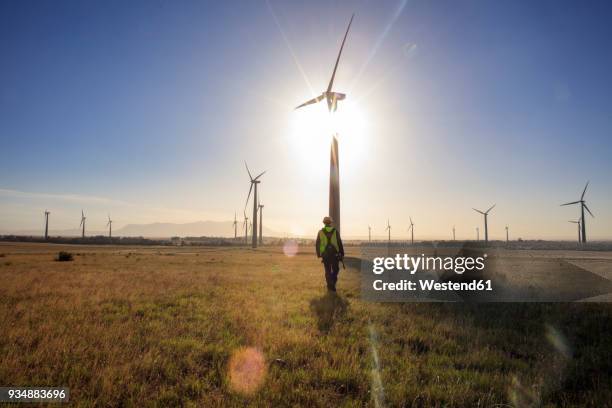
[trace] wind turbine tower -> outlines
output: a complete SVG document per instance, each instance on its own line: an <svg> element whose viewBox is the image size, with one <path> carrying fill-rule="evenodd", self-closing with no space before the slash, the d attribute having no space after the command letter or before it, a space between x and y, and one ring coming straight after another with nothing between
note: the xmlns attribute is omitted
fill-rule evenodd
<svg viewBox="0 0 612 408"><path fill-rule="evenodd" d="M411 232L411 245L415 244L414 243L414 224L411 218L412 217L409 217L410 221L410 226L408 230Z"/></svg>
<svg viewBox="0 0 612 408"><path fill-rule="evenodd" d="M488 243L488 227L487 223L488 217L489 212L495 207L495 204L492 206L487 210L483 212L483 211L473 208L475 212L476 211L484 216L484 225L485 241L485 245L489 244Z"/></svg>
<svg viewBox="0 0 612 408"><path fill-rule="evenodd" d="M330 158L330 169L329 192L329 215L333 220L335 228L340 232L341 228L340 217L339 165L339 159L337 133L332 135ZM345 99L347 95L332 91L333 84L337 70L344 45L354 17L354 13L350 20L341 45L333 71L331 79L326 90L320 95L302 104L294 109L298 109L308 105L317 103L325 99L328 107L328 111L330 115L337 110L337 102Z"/></svg>
<svg viewBox="0 0 612 408"><path fill-rule="evenodd" d="M476 240L478 243L479 239L479 227L476 227L476 233L477 235Z"/></svg>
<svg viewBox="0 0 612 408"><path fill-rule="evenodd" d="M235 212L234 222L233 220L234 234L234 238L236 241L237 237L237 223L236 214Z"/></svg>
<svg viewBox="0 0 612 408"><path fill-rule="evenodd" d="M112 222L113 222L110 217L110 215L108 215L108 221L107 226L109 229L109 239L112 239Z"/></svg>
<svg viewBox="0 0 612 408"><path fill-rule="evenodd" d="M82 238L86 237L85 236L85 226L86 216L85 218L84 213L82 209L82 214L80 226L82 227Z"/></svg>
<svg viewBox="0 0 612 408"><path fill-rule="evenodd" d="M248 221L248 217L246 216L246 212L244 212L244 219L243 226L245 230L245 245L248 245L248 225L249 225Z"/></svg>
<svg viewBox="0 0 612 408"><path fill-rule="evenodd" d="M371 226L368 225L368 242L371 242Z"/></svg>
<svg viewBox="0 0 612 408"><path fill-rule="evenodd" d="M249 176L251 184L245 205L245 210L250 198L251 192L253 192L253 213L252 222L253 226L252 233L252 248L257 248L257 220L258 202L257 187L260 182L259 178L265 173L265 171L261 173L257 176L253 178L247 165L245 161L245 166Z"/></svg>
<svg viewBox="0 0 612 408"><path fill-rule="evenodd" d="M581 243L587 243L586 234L585 211L586 210L594 219L594 216L586 204L584 198L589 182L587 182L581 196L580 200L563 204L561 206L571 205L576 204L580 204L581 208Z"/></svg>
<svg viewBox="0 0 612 408"><path fill-rule="evenodd" d="M456 239L455 232L455 227L454 225L452 229L453 237L453 241L457 240Z"/></svg>
<svg viewBox="0 0 612 408"><path fill-rule="evenodd" d="M506 244L510 243L509 242L509 228L506 224L505 231L506 229Z"/></svg>
<svg viewBox="0 0 612 408"><path fill-rule="evenodd" d="M385 229L386 230L388 231L388 241L390 244L391 236L391 227L388 219L387 225Z"/></svg>
<svg viewBox="0 0 612 408"><path fill-rule="evenodd" d="M44 213L45 217L45 226L44 239L47 240L48 238L48 232L49 218L50 212L47 210L46 209Z"/></svg>

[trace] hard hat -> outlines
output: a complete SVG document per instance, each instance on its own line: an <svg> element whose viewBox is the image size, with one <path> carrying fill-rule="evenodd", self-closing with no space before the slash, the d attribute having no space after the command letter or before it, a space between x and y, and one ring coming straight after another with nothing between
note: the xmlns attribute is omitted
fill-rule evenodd
<svg viewBox="0 0 612 408"><path fill-rule="evenodd" d="M323 219L323 223L327 225L329 225L333 223L333 219L331 217L327 216L326 215Z"/></svg>

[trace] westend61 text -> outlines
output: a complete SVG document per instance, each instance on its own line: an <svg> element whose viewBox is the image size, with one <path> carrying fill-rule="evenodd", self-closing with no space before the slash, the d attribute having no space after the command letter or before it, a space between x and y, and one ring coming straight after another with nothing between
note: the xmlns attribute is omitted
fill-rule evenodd
<svg viewBox="0 0 612 408"><path fill-rule="evenodd" d="M385 282L381 280L375 280L373 283L374 290L379 291L413 291L417 290L430 291L434 290L439 291L492 291L492 285L491 280L474 280L470 282L437 282L433 280L418 280L419 285L414 281L403 280L396 282Z"/></svg>

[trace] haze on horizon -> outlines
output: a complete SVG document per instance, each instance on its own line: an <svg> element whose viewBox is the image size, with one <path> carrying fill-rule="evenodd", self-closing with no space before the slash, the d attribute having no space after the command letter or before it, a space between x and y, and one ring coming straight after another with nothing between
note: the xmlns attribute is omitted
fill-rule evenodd
<svg viewBox="0 0 612 408"><path fill-rule="evenodd" d="M249 185L243 162L245 158L254 172L267 171L260 187L265 226L277 232L308 236L314 234L327 210L329 133L319 106L295 113L292 108L326 87L347 20L356 13L335 82L336 91L347 93L347 100L339 107L341 198L344 236L366 236L370 224L375 237L382 238L389 217L394 238L408 237L409 215L415 220L415 239L450 238L452 225L456 225L458 239L472 239L483 219L471 209L497 204L489 219L490 239L504 239L506 224L510 225L511 238L575 239L578 208L558 205L578 199L587 179L591 182L585 199L596 218L587 218L588 239L612 239L612 98L612 55L609 51L611 3L591 2L585 7L573 2L445 2L409 1L327 3L246 2L239 7L192 1L179 5L163 2L0 2L0 232L42 229L44 209L51 210L51 230L78 228L81 207L91 230L103 230L109 212L117 230L127 224L162 222L227 221L241 218Z"/></svg>

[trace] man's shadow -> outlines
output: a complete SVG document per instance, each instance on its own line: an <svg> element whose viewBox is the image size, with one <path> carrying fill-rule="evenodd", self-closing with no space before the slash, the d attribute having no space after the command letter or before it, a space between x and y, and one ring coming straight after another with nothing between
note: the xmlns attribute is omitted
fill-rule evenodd
<svg viewBox="0 0 612 408"><path fill-rule="evenodd" d="M328 291L325 295L319 298L315 298L311 300L310 305L311 310L313 311L318 320L318 327L321 332L328 333L335 322L345 314L348 306L347 300L339 296L336 292Z"/></svg>

